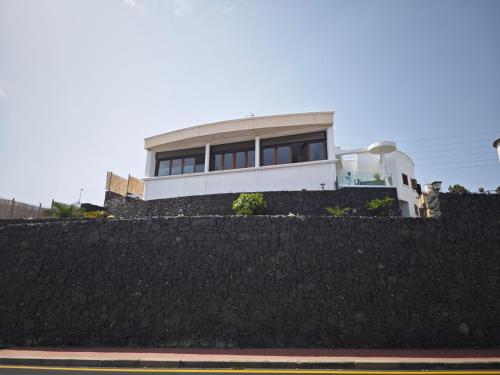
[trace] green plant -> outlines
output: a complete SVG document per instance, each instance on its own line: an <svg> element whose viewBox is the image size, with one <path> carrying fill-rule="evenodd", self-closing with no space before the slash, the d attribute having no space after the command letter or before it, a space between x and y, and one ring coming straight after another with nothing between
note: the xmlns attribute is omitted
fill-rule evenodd
<svg viewBox="0 0 500 375"><path fill-rule="evenodd" d="M495 194L500 194L500 186L498 186L495 191L497 193Z"/></svg>
<svg viewBox="0 0 500 375"><path fill-rule="evenodd" d="M370 200L366 203L366 207L368 211L372 214L376 216L390 216L391 211L394 207L395 199L386 195L384 198L380 199L378 198Z"/></svg>
<svg viewBox="0 0 500 375"><path fill-rule="evenodd" d="M326 207L325 210L331 215L335 217L343 217L348 215L351 210L351 208L349 207L340 207L337 205L334 207Z"/></svg>
<svg viewBox="0 0 500 375"><path fill-rule="evenodd" d="M232 208L234 212L238 215L255 215L262 214L266 208L266 204L262 193L241 193L237 199L232 203Z"/></svg>
<svg viewBox="0 0 500 375"><path fill-rule="evenodd" d="M102 218L106 217L106 212L104 211L87 211L83 213L83 217L86 218L93 219Z"/></svg>
<svg viewBox="0 0 500 375"><path fill-rule="evenodd" d="M378 182L383 181L381 177L381 174L377 172L373 174L373 176L374 180Z"/></svg>
<svg viewBox="0 0 500 375"><path fill-rule="evenodd" d="M479 193L484 194L485 192L485 191L484 187L479 187L478 190Z"/></svg>
<svg viewBox="0 0 500 375"><path fill-rule="evenodd" d="M468 191L464 186L457 184L448 187L448 192L452 193L465 194L469 193L469 189Z"/></svg>
<svg viewBox="0 0 500 375"><path fill-rule="evenodd" d="M74 218L81 217L82 215L82 210L74 205L68 205L57 202L54 202L52 205L51 212L51 216L61 219L68 218Z"/></svg>

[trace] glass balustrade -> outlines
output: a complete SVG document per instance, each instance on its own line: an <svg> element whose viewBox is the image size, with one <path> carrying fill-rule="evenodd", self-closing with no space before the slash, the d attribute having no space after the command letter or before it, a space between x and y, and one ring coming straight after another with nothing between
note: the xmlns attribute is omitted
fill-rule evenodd
<svg viewBox="0 0 500 375"><path fill-rule="evenodd" d="M346 173L338 175L338 181L340 186L394 186L391 175L369 172L359 172L355 173L351 173L350 175Z"/></svg>

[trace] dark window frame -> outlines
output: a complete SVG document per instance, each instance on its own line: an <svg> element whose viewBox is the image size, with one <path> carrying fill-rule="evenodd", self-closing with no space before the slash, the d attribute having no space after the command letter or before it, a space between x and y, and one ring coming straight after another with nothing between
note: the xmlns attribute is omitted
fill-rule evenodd
<svg viewBox="0 0 500 375"><path fill-rule="evenodd" d="M201 159L202 155L204 160L204 155L199 154L197 155L175 156L167 158L157 158L155 168L155 177L177 176L182 174L203 173L196 171L196 165L202 164L200 163L197 164L197 157ZM160 162L164 162L167 161L168 165L169 174L160 176L159 173L159 168ZM180 173L178 174L172 174L172 168L173 160L176 160L180 158L181 162ZM185 172L184 169L185 159L194 159L194 164L192 164L193 171L189 172Z"/></svg>
<svg viewBox="0 0 500 375"><path fill-rule="evenodd" d="M211 161L209 170L210 172L215 171L251 168L255 167L255 155L253 161L254 165L250 167L248 162L249 160L248 153L256 150L253 149L241 149L239 150L223 151L212 153L210 160ZM236 154L241 152L245 153L244 154L244 167L236 167ZM231 154L232 158L232 168L226 168L225 163L225 154ZM221 169L216 169L215 162L215 158L219 155L221 155Z"/></svg>
<svg viewBox="0 0 500 375"><path fill-rule="evenodd" d="M326 139L312 139L307 141L301 140L287 143L275 144L261 147L260 155L261 155L260 161L262 161L261 166L265 166L285 164L290 164L300 162L307 162L323 160L327 160L327 148ZM304 143L306 146L306 152L307 160L302 160L295 162L293 160L293 155L294 145L299 145ZM312 160L312 153L310 145L314 143L323 143L323 159ZM290 151L289 156L289 161L286 163L278 163L278 151L277 151L279 147L289 147ZM264 149L274 149L274 159L272 164L264 164Z"/></svg>
<svg viewBox="0 0 500 375"><path fill-rule="evenodd" d="M402 174L402 178L403 184L409 186L409 182L408 175L407 175L403 173Z"/></svg>

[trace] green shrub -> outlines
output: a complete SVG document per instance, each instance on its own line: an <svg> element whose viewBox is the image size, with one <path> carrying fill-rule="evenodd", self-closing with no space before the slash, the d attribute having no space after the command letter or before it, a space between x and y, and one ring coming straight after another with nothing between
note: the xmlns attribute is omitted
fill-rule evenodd
<svg viewBox="0 0 500 375"><path fill-rule="evenodd" d="M383 199L372 199L366 203L366 207L369 212L375 216L390 216L391 210L394 206L395 199L386 195Z"/></svg>
<svg viewBox="0 0 500 375"><path fill-rule="evenodd" d="M74 205L67 205L62 203L54 202L50 211L51 211L51 216L59 219L72 218L78 218L82 217L82 210Z"/></svg>
<svg viewBox="0 0 500 375"><path fill-rule="evenodd" d="M470 192L465 187L459 184L454 184L456 185L450 186L448 188L448 192L453 193L463 194L467 194Z"/></svg>
<svg viewBox="0 0 500 375"><path fill-rule="evenodd" d="M338 205L334 207L326 207L325 210L331 215L335 217L343 217L349 215L351 208L349 207L339 207Z"/></svg>
<svg viewBox="0 0 500 375"><path fill-rule="evenodd" d="M93 219L102 218L106 217L106 212L104 211L87 211L83 213L83 217Z"/></svg>
<svg viewBox="0 0 500 375"><path fill-rule="evenodd" d="M241 193L237 199L232 203L232 208L234 212L238 215L255 215L262 214L266 208L266 204L262 193Z"/></svg>

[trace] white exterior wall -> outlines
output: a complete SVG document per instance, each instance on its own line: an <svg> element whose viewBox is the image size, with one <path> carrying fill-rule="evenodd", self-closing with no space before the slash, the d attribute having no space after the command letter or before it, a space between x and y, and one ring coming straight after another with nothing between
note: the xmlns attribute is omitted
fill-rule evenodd
<svg viewBox="0 0 500 375"><path fill-rule="evenodd" d="M392 167L394 171L393 176L393 181L397 189L399 199L408 202L409 206L409 215L413 217L417 216L414 209L414 205L418 205L418 195L415 190L411 186L411 179L416 179L414 162L404 153L400 151L396 151L387 155L386 158L391 161ZM402 178L403 173L407 175L409 185L404 185Z"/></svg>
<svg viewBox="0 0 500 375"><path fill-rule="evenodd" d="M206 173L198 173L160 177L144 178L145 184L145 200L195 195L236 192L292 191L303 190L322 190L321 184L325 183L324 190L334 190L336 177L336 162L327 160L309 162L267 166L256 168L237 169L222 171L214 171Z"/></svg>
<svg viewBox="0 0 500 375"><path fill-rule="evenodd" d="M353 150L343 150L342 153L347 154L357 154L357 160L347 161L342 162L337 170L337 175L344 175L349 171L353 177L359 174L367 174L371 176L376 173L383 175L387 173L392 176L392 187L396 187L399 199L408 202L408 210L405 214L415 218L414 204L417 204L418 198L416 191L412 189L410 185L404 185L402 179L402 173L406 174L409 180L409 184L411 184L410 179L415 178L415 166L412 160L404 153L397 150L391 153L385 155L385 173L382 169L382 165L380 162L380 156L367 151ZM373 187L384 187L375 185ZM361 186L367 187L365 184Z"/></svg>

